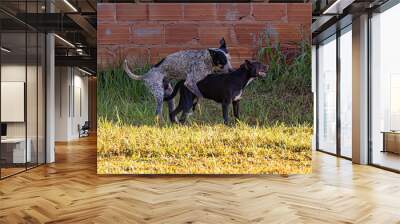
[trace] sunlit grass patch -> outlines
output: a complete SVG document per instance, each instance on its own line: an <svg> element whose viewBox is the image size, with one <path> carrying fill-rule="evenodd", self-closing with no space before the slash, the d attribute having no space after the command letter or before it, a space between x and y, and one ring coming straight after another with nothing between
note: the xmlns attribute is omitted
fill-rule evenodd
<svg viewBox="0 0 400 224"><path fill-rule="evenodd" d="M312 128L307 125L302 125L287 127L283 125L275 125L270 127L262 126L252 126L242 123L232 126L227 126L218 124L184 125L143 125L139 126L118 124L100 119L98 133L98 174L105 174L243 174L262 174L266 173L279 174L303 174L311 172L311 142Z"/></svg>

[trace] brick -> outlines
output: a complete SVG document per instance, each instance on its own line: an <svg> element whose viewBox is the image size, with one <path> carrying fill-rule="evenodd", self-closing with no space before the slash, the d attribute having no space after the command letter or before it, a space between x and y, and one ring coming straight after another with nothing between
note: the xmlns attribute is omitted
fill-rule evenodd
<svg viewBox="0 0 400 224"><path fill-rule="evenodd" d="M236 3L226 4L222 3L210 4L215 6L213 11L213 7L201 4L134 4L103 4L101 11L109 11L103 15L103 21L98 23L98 62L99 66L112 64L116 65L126 58L131 61L145 63L149 61L154 64L169 54L182 50L191 49L205 49L209 47L218 47L220 38L224 37L227 42L233 66L238 67L246 59L251 59L255 58L258 47L260 35L270 34L274 42L279 40L283 51L291 55L295 54L294 50L288 49L294 47L293 43L305 38L310 38L311 7L307 4L288 4L248 3ZM132 13L135 9L138 13Z"/></svg>
<svg viewBox="0 0 400 224"><path fill-rule="evenodd" d="M103 63L103 61L106 57L104 51L100 45L99 44L97 51L97 67L102 68L106 67L105 66Z"/></svg>
<svg viewBox="0 0 400 224"><path fill-rule="evenodd" d="M230 26L224 25L218 25L214 23L215 24L201 24L199 27L199 38L200 44L205 45L211 47L217 47L219 46L219 42L222 37L226 40L229 49L229 44L232 43L230 36Z"/></svg>
<svg viewBox="0 0 400 224"><path fill-rule="evenodd" d="M105 3L101 3L97 4L97 18L99 23L106 22L115 21L115 4Z"/></svg>
<svg viewBox="0 0 400 224"><path fill-rule="evenodd" d="M163 43L164 35L164 29L163 25L159 24L151 24L145 23L143 24L137 24L132 27L132 37L131 42L135 44L146 44L148 45L161 44Z"/></svg>
<svg viewBox="0 0 400 224"><path fill-rule="evenodd" d="M256 54L256 48L243 47L239 46L234 46L229 48L230 52L232 66L237 68L238 67L247 59L248 60L254 59L254 58Z"/></svg>
<svg viewBox="0 0 400 224"><path fill-rule="evenodd" d="M202 4L196 3L186 3L188 4L184 4L184 20L190 21L191 20L197 21L204 20L215 20L216 18L216 4L214 3L206 3Z"/></svg>
<svg viewBox="0 0 400 224"><path fill-rule="evenodd" d="M147 4L143 4L123 3L117 3L116 6L116 19L119 21L130 21L147 20L148 16L147 15Z"/></svg>
<svg viewBox="0 0 400 224"><path fill-rule="evenodd" d="M150 49L150 55L151 59L150 60L152 64L154 64L158 62L163 58L170 54L183 50L183 48L181 47L153 47L151 48Z"/></svg>
<svg viewBox="0 0 400 224"><path fill-rule="evenodd" d="M310 25L312 21L312 10L311 3L293 3L287 5L287 10L288 22L291 23L301 23L305 24Z"/></svg>
<svg viewBox="0 0 400 224"><path fill-rule="evenodd" d="M194 24L170 24L165 26L165 40L166 44L183 44L191 41L194 39L198 40L198 25Z"/></svg>
<svg viewBox="0 0 400 224"><path fill-rule="evenodd" d="M250 15L250 4L248 3L218 3L217 6L217 19L220 20L225 21L223 20L230 21L236 21L241 19L242 18Z"/></svg>
<svg viewBox="0 0 400 224"><path fill-rule="evenodd" d="M117 65L116 58L117 50L115 46L103 45L98 45L97 54L97 63L100 68L107 68L114 65Z"/></svg>
<svg viewBox="0 0 400 224"><path fill-rule="evenodd" d="M252 58L254 55L254 50L253 48L238 46L234 46L230 47L230 53L231 57L235 57L247 59L252 59Z"/></svg>
<svg viewBox="0 0 400 224"><path fill-rule="evenodd" d="M253 13L253 15L256 20L263 21L284 21L287 19L286 16L286 10L287 4L283 3L252 3Z"/></svg>
<svg viewBox="0 0 400 224"><path fill-rule="evenodd" d="M124 47L121 51L121 57L122 59L126 59L131 63L142 65L150 63L150 50L146 47L132 47L126 46L128 47Z"/></svg>
<svg viewBox="0 0 400 224"><path fill-rule="evenodd" d="M294 42L302 40L302 35L300 27L298 24L285 24L279 23L281 24L272 24L270 25L270 29L272 29L278 34L277 37L277 41L278 39L280 43L286 43L296 41Z"/></svg>
<svg viewBox="0 0 400 224"><path fill-rule="evenodd" d="M150 4L149 5L149 19L152 20L183 20L183 4L161 3L163 4L152 3Z"/></svg>
<svg viewBox="0 0 400 224"><path fill-rule="evenodd" d="M98 44L125 44L129 42L130 36L130 31L129 33L130 28L129 25L111 24L112 23L108 24L98 24Z"/></svg>
<svg viewBox="0 0 400 224"><path fill-rule="evenodd" d="M235 34L239 44L242 45L252 46L256 46L258 42L258 38L260 34L265 33L267 26L263 24L236 24L234 27Z"/></svg>

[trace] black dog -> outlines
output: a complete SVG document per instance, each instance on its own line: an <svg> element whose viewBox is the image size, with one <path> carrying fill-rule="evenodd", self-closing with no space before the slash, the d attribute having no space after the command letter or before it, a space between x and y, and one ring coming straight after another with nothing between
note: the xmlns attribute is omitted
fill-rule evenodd
<svg viewBox="0 0 400 224"><path fill-rule="evenodd" d="M185 79L184 79L182 80L181 80L175 84L175 88L172 88L172 86L170 82L166 80L163 80L164 92L164 101L168 102L169 119L173 122L177 123L176 118L176 113L177 115L180 111L175 113L175 114L172 118L171 116L174 111L174 101L172 100L176 95L179 89L180 100L179 98L179 106L176 108L182 108L182 105L193 105L191 106L190 106L185 116L189 115L190 109L190 108L191 107L193 111L195 111L198 100L198 99L185 85Z"/></svg>
<svg viewBox="0 0 400 224"><path fill-rule="evenodd" d="M251 62L247 60L240 67L240 68L232 72L224 74L210 74L196 84L204 97L205 98L210 99L222 104L224 123L228 124L228 108L229 104L233 103L234 116L239 120L239 102L244 89L252 80L258 77L266 77L266 66L258 62ZM170 113L170 118L172 122L176 122L176 115L182 111L180 122L184 123L190 111L190 109L197 104L193 102L198 99L192 92L183 85L184 80L177 83L171 95L165 98L165 100L172 100L176 95L179 88L180 90L180 98L179 103L176 109Z"/></svg>

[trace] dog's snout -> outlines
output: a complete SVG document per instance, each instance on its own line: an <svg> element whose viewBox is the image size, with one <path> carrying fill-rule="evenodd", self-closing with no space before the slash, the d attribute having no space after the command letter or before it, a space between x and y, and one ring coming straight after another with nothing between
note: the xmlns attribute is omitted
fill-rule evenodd
<svg viewBox="0 0 400 224"><path fill-rule="evenodd" d="M263 64L261 67L260 72L259 70L259 75L262 77L266 77L266 73L268 69L268 66Z"/></svg>
<svg viewBox="0 0 400 224"><path fill-rule="evenodd" d="M259 74L258 75L261 77L266 77L266 72L262 71L261 71L257 73Z"/></svg>

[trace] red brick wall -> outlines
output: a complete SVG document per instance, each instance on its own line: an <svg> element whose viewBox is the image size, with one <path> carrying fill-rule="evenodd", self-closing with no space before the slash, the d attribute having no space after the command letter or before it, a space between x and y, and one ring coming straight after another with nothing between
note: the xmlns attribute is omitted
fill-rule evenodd
<svg viewBox="0 0 400 224"><path fill-rule="evenodd" d="M253 59L257 51L259 35L267 30L277 40L282 44L283 48L292 48L291 43L300 41L301 39L310 37L311 13L311 4L293 3L210 3L175 3L171 4L165 3L98 3L98 64L100 68L116 64L126 57L137 58L154 63L169 54L184 49L202 49L210 47L219 47L218 42L222 36L227 42L234 66L238 65L245 59Z"/></svg>

